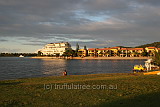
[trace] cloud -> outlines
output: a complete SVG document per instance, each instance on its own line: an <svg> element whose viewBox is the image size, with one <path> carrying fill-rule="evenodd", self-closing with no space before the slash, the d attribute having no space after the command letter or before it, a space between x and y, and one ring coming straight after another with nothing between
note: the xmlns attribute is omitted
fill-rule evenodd
<svg viewBox="0 0 160 107"><path fill-rule="evenodd" d="M80 43L83 45L87 45L90 47L103 46L107 45L108 46L125 45L129 45L133 46L146 43L150 43L156 41L160 39L159 35L160 33L159 29L160 27L160 0L24 0L26 1L18 0L0 0L0 38L2 38L0 41L8 40L18 37L17 41L23 45L42 45L46 43L55 42L67 41L74 45L76 44L76 42ZM115 42L104 42L110 40ZM6 39L3 37L9 37Z"/></svg>
<svg viewBox="0 0 160 107"><path fill-rule="evenodd" d="M134 0L137 1L139 3L145 4L154 5L155 6L160 5L160 1L158 0Z"/></svg>
<svg viewBox="0 0 160 107"><path fill-rule="evenodd" d="M1 39L0 38L0 42L7 42L9 40Z"/></svg>
<svg viewBox="0 0 160 107"><path fill-rule="evenodd" d="M16 49L4 48L0 48L0 53L5 53L16 52L20 51L20 49Z"/></svg>

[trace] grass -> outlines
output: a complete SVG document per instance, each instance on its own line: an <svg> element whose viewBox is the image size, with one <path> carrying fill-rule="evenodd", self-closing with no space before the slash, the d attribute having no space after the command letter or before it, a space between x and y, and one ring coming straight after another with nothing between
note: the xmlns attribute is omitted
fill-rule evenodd
<svg viewBox="0 0 160 107"><path fill-rule="evenodd" d="M137 107L143 107L141 106L151 107L149 106L159 107L160 95L160 77L156 75L151 75L131 74L96 74L92 75L81 75L73 76L75 75L69 76L50 77L32 78L26 79L10 80L0 81L0 107L7 106L35 106L42 107L46 106L63 107L80 107L78 106L85 107L98 107L96 106L103 107L114 107L118 106L123 107L128 107L128 106L132 107L136 106ZM71 86L72 84L76 85L78 84L87 86L88 85L92 86L95 85L100 86L98 85L103 85L107 86L106 89L54 89L55 84L63 86L62 85L66 84ZM111 88L117 86L117 89L112 89ZM51 87L48 86L53 86Z"/></svg>

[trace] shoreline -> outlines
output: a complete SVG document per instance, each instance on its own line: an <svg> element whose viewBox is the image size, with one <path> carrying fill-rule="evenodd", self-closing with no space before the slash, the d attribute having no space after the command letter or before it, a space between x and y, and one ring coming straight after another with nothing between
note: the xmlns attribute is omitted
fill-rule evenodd
<svg viewBox="0 0 160 107"><path fill-rule="evenodd" d="M54 75L50 76L45 76L35 77L31 77L27 78L29 77L23 78L9 79L4 79L0 80L0 82L7 81L15 81L22 80L35 79L49 78L63 78L68 77L66 78L73 77L82 77L95 76L109 75L134 75L134 73L102 73L98 74L89 74L81 75L83 74L79 75L65 75L67 76L61 75L56 75L52 76ZM137 74L140 75L142 74Z"/></svg>
<svg viewBox="0 0 160 107"><path fill-rule="evenodd" d="M115 60L137 60L140 59L138 60L147 59L151 58L149 57L82 57L84 58L80 57L70 57L66 58L52 57L32 57L30 58L37 59L71 59L84 60L112 60L110 59Z"/></svg>
<svg viewBox="0 0 160 107"><path fill-rule="evenodd" d="M120 75L119 76L125 75L129 76L138 75L145 75L143 76L150 75L157 75L157 73L160 73L160 71L158 70L156 71L151 71L143 73L144 72L139 73L135 73L131 72L127 73L104 73L92 74L78 75L70 75L64 76L62 75L48 76L32 77L31 77L27 78L29 77L23 78L9 79L4 79L0 80L0 82L7 81L14 81L23 80L34 79L49 78L56 78L71 77L82 77L80 76L84 77L91 76L95 76L110 75L118 75L116 76Z"/></svg>

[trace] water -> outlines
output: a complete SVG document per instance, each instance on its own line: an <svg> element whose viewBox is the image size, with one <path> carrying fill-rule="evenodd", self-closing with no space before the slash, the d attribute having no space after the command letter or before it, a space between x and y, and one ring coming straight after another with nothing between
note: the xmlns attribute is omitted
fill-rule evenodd
<svg viewBox="0 0 160 107"><path fill-rule="evenodd" d="M109 73L131 73L134 65L137 64L144 64L144 61L146 60L74 60L54 59L34 59L28 58L10 57L0 57L0 80L4 80L22 78L38 77L47 76L60 76L64 70L67 70L68 74L71 75L83 75L90 74Z"/></svg>

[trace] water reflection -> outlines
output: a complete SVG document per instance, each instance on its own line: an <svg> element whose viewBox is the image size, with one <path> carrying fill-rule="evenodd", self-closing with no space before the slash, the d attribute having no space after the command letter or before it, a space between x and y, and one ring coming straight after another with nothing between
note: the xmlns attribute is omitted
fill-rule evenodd
<svg viewBox="0 0 160 107"><path fill-rule="evenodd" d="M56 60L58 59L43 59L42 62L43 60L42 67L43 74L48 75L62 75L62 71L63 73L66 68L66 64L67 66L66 62L67 64L66 60L60 59Z"/></svg>
<svg viewBox="0 0 160 107"><path fill-rule="evenodd" d="M144 64L144 61L146 60L73 60L55 59L39 59L21 58L0 58L0 80L8 79L25 78L33 77L50 76L60 76L64 70L67 70L68 74L71 75L84 75L88 74L107 73L129 73L131 72L134 65L139 64Z"/></svg>

